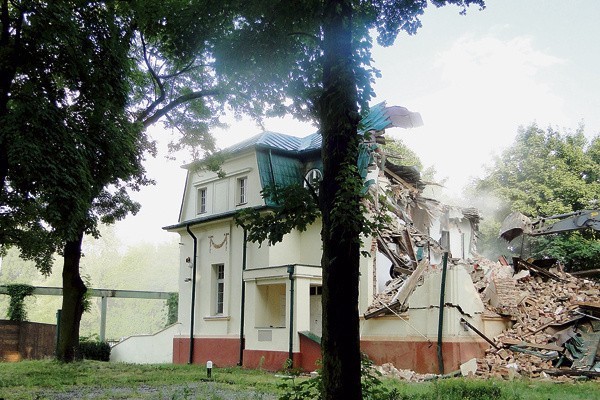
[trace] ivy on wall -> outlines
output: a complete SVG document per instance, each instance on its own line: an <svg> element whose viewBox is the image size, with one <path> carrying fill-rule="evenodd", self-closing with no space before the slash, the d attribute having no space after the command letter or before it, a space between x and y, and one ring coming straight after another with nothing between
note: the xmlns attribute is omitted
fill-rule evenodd
<svg viewBox="0 0 600 400"><path fill-rule="evenodd" d="M8 294L10 297L10 301L7 314L8 319L12 321L27 321L27 315L24 304L24 299L28 296L32 295L34 290L33 286L25 284L11 284L6 286Z"/></svg>
<svg viewBox="0 0 600 400"><path fill-rule="evenodd" d="M167 310L167 321L165 326L171 325L177 322L178 318L178 293L171 293L168 298L166 302Z"/></svg>

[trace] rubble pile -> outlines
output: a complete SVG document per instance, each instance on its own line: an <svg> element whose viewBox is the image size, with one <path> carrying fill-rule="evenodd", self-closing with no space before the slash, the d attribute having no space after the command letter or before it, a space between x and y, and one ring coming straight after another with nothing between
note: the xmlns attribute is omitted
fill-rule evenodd
<svg viewBox="0 0 600 400"><path fill-rule="evenodd" d="M532 264L521 260L515 260L515 265L525 268L511 276L507 275L507 266L497 263L486 265L490 269L486 275L488 284L480 293L489 310L510 319L513 326L493 339L497 348L490 348L483 359L477 360L477 376L486 377L508 378L519 375L531 378L543 378L552 375L563 376L585 375L591 377L600 376L600 357L596 356L600 339L600 284L590 280L579 279L558 269L540 270ZM481 278L481 274L472 274L475 285L481 287L486 278Z"/></svg>
<svg viewBox="0 0 600 400"><path fill-rule="evenodd" d="M388 308L394 311L398 312L402 311L403 305L393 304L397 294L399 290L407 279L407 276L403 275L389 281L386 286L385 290L375 295L372 302L369 306L367 310L367 314L375 311L381 309Z"/></svg>
<svg viewBox="0 0 600 400"><path fill-rule="evenodd" d="M419 374L414 371L406 369L398 369L391 363L385 363L380 366L374 366L375 370L382 374L382 376L400 379L409 382L421 382L430 380L435 378L437 376L434 374Z"/></svg>
<svg viewBox="0 0 600 400"><path fill-rule="evenodd" d="M560 266L546 260L527 261L515 258L511 265L502 256L497 263L483 258L468 259L476 255L476 240L480 216L476 209L447 206L436 200L423 195L425 186L413 169L396 165L387 160L394 155L379 151L375 155L380 166L378 185L369 188L376 200L367 205L374 215L385 215L391 220L382 227L372 244L372 254L378 252L390 261L389 280L382 291L377 293L364 315L365 320L383 315L397 314L407 310L411 294L427 275L429 261L434 265L439 264L443 253L450 254L450 268L459 264L470 272L473 284L485 307L482 319L466 312L460 323L487 341L491 347L484 358L470 360L466 374L484 377L508 377L519 376L536 377L585 375L591 377L600 376L600 284L590 280L580 279L564 272ZM501 237L509 241L521 234L531 234L533 228L540 234L582 229L600 213L587 211L548 217L560 220L554 225L539 225L516 213L503 224ZM384 364L379 370L385 375L397 376L408 381L419 379L413 371L398 370L392 364ZM477 328L491 320L508 328L495 338L489 338ZM383 277L385 272L374 269L374 288L381 284L376 280ZM432 230L440 234L439 241L428 235ZM480 310L477 295L469 288L468 295L474 297ZM456 246L456 238L460 238L460 246Z"/></svg>
<svg viewBox="0 0 600 400"><path fill-rule="evenodd" d="M492 344L483 358L470 360L464 374L482 378L498 378L509 379L520 376L530 378L568 380L575 376L582 375L593 378L600 377L600 283L591 280L578 278L555 267L543 269L527 261L515 259L516 271L504 260L495 262L479 257L465 265L470 271L474 286L479 293L486 308L485 312L487 316L503 317L510 327L494 338L486 338ZM390 280L385 291L377 295L370 309L372 315L376 315L378 309L400 311L406 306L400 293L403 286L407 285L412 277L404 276ZM384 375L413 382L432 379L429 375L418 374L409 370L399 370L389 363L376 367Z"/></svg>

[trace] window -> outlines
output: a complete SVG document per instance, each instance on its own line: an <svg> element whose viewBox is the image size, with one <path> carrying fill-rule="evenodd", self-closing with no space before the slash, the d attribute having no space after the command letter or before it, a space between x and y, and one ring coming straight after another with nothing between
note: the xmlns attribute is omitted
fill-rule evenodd
<svg viewBox="0 0 600 400"><path fill-rule="evenodd" d="M243 177L238 179L238 204L245 204L247 203L247 199L248 181L247 177Z"/></svg>
<svg viewBox="0 0 600 400"><path fill-rule="evenodd" d="M215 277L215 284L216 282L215 291L216 294L215 299L215 314L223 314L224 310L224 287L225 283L224 276L224 264L217 264L213 266Z"/></svg>
<svg viewBox="0 0 600 400"><path fill-rule="evenodd" d="M197 191L197 214L207 213L207 189L205 188L199 188Z"/></svg>
<svg viewBox="0 0 600 400"><path fill-rule="evenodd" d="M322 180L322 174L320 170L316 168L313 168L306 173L304 180L304 187L307 188L310 186L314 190L317 195L319 194L319 187L320 183Z"/></svg>

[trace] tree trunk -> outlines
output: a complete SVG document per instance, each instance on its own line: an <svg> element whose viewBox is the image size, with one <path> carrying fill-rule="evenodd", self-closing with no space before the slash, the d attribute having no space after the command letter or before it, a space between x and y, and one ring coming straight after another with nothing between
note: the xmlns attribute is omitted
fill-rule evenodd
<svg viewBox="0 0 600 400"><path fill-rule="evenodd" d="M60 338L57 353L57 360L65 362L72 362L80 357L78 353L80 320L84 311L83 301L86 287L80 275L81 246L84 233L80 232L75 240L66 242L64 249L64 262L62 275L63 281L63 295L62 310L60 324Z"/></svg>
<svg viewBox="0 0 600 400"><path fill-rule="evenodd" d="M20 48L20 43L21 27L24 17L23 11L18 19L11 20L9 12L9 4L8 0L3 0L0 5L0 20L2 28L0 32L0 52L2 60L0 63L0 121L8 112L8 105L10 89L15 78L19 59L18 55ZM8 152L6 146L6 139L0 136L0 190L4 189L5 184L8 171Z"/></svg>
<svg viewBox="0 0 600 400"><path fill-rule="evenodd" d="M337 399L352 400L362 399L360 379L360 348L358 302L358 291L360 248L360 222L356 219L360 215L359 194L355 187L362 182L356 170L358 153L357 125L359 120L357 109L356 79L354 75L351 26L352 12L351 2L346 0L327 0L325 6L323 18L324 36L324 60L323 81L324 91L319 103L323 148L322 153L324 174L321 191L321 204L323 223L322 231L323 253L322 258L323 280L323 328L322 345L323 367L323 400Z"/></svg>

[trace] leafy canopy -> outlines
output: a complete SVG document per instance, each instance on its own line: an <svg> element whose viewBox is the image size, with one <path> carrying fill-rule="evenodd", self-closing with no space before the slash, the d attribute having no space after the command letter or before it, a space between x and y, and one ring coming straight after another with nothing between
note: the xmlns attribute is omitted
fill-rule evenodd
<svg viewBox="0 0 600 400"><path fill-rule="evenodd" d="M141 162L148 144L140 124L130 119L127 112L130 88L129 77L134 66L129 56L129 43L132 33L129 15L120 13L119 2L66 1L62 2L3 1L1 52L10 56L7 63L0 63L0 75L5 85L0 93L0 151L2 155L0 197L2 220L0 227L0 246L18 245L24 257L36 259L43 273L48 273L51 266L52 253L60 249L65 241L72 240L81 232L96 235L98 221L110 223L140 208L128 197L127 188L134 189L147 182Z"/></svg>
<svg viewBox="0 0 600 400"><path fill-rule="evenodd" d="M600 197L600 166L599 161L600 137L596 136L589 143L581 127L573 133L562 133L552 128L541 129L534 124L519 131L514 144L497 157L484 178L478 181L476 188L481 191L490 191L509 203L511 211L518 211L530 216L547 216L589 208L596 208Z"/></svg>
<svg viewBox="0 0 600 400"><path fill-rule="evenodd" d="M485 177L476 182L475 190L479 193L487 193L499 198L504 203L498 210L496 218L501 220L512 211L518 211L534 219L585 209L597 209L600 196L600 137L596 136L588 141L581 126L574 132L560 132L550 127L544 130L533 124L525 128L521 128L513 145L504 151L489 168ZM596 241L598 233L587 231L563 233L547 237L531 238L531 255L535 257L547 256L560 259L573 269L588 269L600 260L600 247Z"/></svg>

